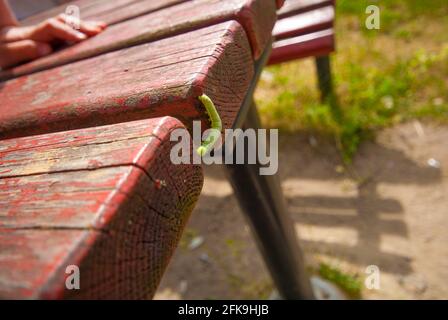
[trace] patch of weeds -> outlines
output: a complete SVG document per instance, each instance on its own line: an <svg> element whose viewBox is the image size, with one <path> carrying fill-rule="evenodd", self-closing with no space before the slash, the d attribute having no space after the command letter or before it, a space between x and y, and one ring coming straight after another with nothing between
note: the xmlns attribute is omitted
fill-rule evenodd
<svg viewBox="0 0 448 320"><path fill-rule="evenodd" d="M228 282L233 289L239 290L243 287L244 283L244 279L239 275L231 273L229 273L228 272L227 277Z"/></svg>
<svg viewBox="0 0 448 320"><path fill-rule="evenodd" d="M410 118L428 118L439 119L440 122L442 122L446 123L448 118L448 106L447 102L442 104L432 104L424 105L414 111L412 111L409 117Z"/></svg>
<svg viewBox="0 0 448 320"><path fill-rule="evenodd" d="M324 263L321 263L319 266L318 272L321 277L335 284L343 290L348 294L350 298L355 299L361 299L362 283L358 276L345 273L340 270L339 269Z"/></svg>
<svg viewBox="0 0 448 320"><path fill-rule="evenodd" d="M269 67L265 70L269 76L262 80L257 91L256 99L263 121L268 127L277 128L282 132L306 131L329 137L335 141L346 164L350 163L359 146L364 140L373 138L376 131L403 121L418 118L428 118L442 122L448 122L447 106L448 102L448 41L445 30L448 26L448 7L445 0L422 1L418 0L337 0L337 40L339 49L333 57L333 73L339 102L337 106L319 103L319 94L316 88L315 70L312 59L306 59ZM366 7L371 4L379 5L381 12L381 30L373 37L366 33L364 25ZM412 50L400 47L412 43ZM416 48L428 48L432 49L414 51ZM352 29L353 22L360 25Z"/></svg>
<svg viewBox="0 0 448 320"><path fill-rule="evenodd" d="M190 243L196 236L197 238L198 233L196 230L189 228L187 228L184 232L179 243L179 247L183 250L187 250Z"/></svg>
<svg viewBox="0 0 448 320"><path fill-rule="evenodd" d="M269 279L265 279L267 280L256 281L246 285L243 290L244 298L245 299L256 299L265 300L269 298L274 289L274 287L272 283Z"/></svg>
<svg viewBox="0 0 448 320"><path fill-rule="evenodd" d="M268 279L257 281L248 281L247 279L235 274L230 273L226 276L231 287L240 294L242 299L262 299L260 300L268 299L270 295L274 289L272 282Z"/></svg>
<svg viewBox="0 0 448 320"><path fill-rule="evenodd" d="M440 85L437 91L437 82L444 82L448 70L440 72L436 70L443 70L447 60L446 49L436 54L418 51L409 59L385 64L381 67L364 67L359 60L345 65L344 69L338 73L338 83L346 90L341 90L341 120L336 122L338 130L334 132L345 162L349 162L357 150L360 143L366 139L371 138L376 130L410 119L424 117L438 118L447 116L446 107L440 101L444 101L444 91ZM429 92L419 97L420 93L426 88L431 88L434 92ZM439 105L427 101L438 101Z"/></svg>
<svg viewBox="0 0 448 320"><path fill-rule="evenodd" d="M244 242L242 241L231 239L226 239L225 242L230 252L234 258L239 259L241 258L243 249L244 249Z"/></svg>
<svg viewBox="0 0 448 320"><path fill-rule="evenodd" d="M335 104L319 104L316 89L311 88L313 83L297 77L304 62L294 62L269 70L274 76L271 84L262 84L260 91L269 88L271 99L257 99L262 117L267 126L290 132L305 130L334 138L345 163L350 163L359 146L364 140L373 138L376 130L410 119L427 117L443 120L448 120L447 111L448 94L446 90L448 70L448 46L435 53L431 53L419 50L408 58L396 61L384 59L378 51L366 48L346 53L343 57L335 56L334 71L339 102ZM363 63L365 59L369 64Z"/></svg>

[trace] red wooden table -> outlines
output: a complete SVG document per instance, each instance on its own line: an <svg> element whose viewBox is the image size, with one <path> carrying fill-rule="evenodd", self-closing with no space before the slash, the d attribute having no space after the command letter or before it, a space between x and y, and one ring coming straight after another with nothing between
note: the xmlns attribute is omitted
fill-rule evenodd
<svg viewBox="0 0 448 320"><path fill-rule="evenodd" d="M207 94L215 103L225 127L258 127L257 114L252 101L253 91L261 71L268 58L277 7L283 1L267 0L117 0L79 0L72 3L80 7L81 18L104 20L110 24L106 31L88 40L35 61L1 72L0 93L0 283L0 298L151 298L154 292L202 188L202 168L197 165L174 165L169 158L171 146L170 133L177 128L191 129L193 120L202 120L204 130L210 125L208 116L197 96ZM244 211L253 227L261 250L281 294L286 298L311 298L312 294L292 227L284 206L280 188L275 176L259 177L257 165L227 165L229 177ZM79 266L81 285L79 291L66 288L67 268L71 265ZM24 20L26 25L65 11L65 5Z"/></svg>

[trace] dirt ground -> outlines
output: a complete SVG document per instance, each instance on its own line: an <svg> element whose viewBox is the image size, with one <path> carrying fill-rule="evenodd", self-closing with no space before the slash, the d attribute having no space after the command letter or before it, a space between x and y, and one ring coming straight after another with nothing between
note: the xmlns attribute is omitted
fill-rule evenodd
<svg viewBox="0 0 448 320"><path fill-rule="evenodd" d="M308 134L289 136L280 135L280 175L288 207L305 252L308 266L314 268L324 261L346 273L358 275L362 278L368 265L377 265L381 270L380 290L363 289L363 299L448 299L448 147L448 127L412 122L386 130L379 134L375 142L365 143L356 157L352 169L346 170L340 166L339 156L333 146ZM272 291L272 284L231 189L220 167L206 167L206 178L201 198L191 218L182 241L165 275L155 299L236 299L267 298Z"/></svg>

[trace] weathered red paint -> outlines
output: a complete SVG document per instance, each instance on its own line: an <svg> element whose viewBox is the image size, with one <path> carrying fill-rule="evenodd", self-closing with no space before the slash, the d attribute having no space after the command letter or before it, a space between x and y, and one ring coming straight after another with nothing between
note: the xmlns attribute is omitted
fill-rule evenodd
<svg viewBox="0 0 448 320"><path fill-rule="evenodd" d="M0 298L150 298L154 292L200 192L203 177L201 167L193 165L173 165L168 156L174 143L169 141L170 132L199 118L208 123L206 112L197 97L204 93L212 98L223 120L224 127L231 127L253 76L253 63L270 42L276 7L282 1L264 0L202 0L184 1L168 0L118 1L79 0L82 19L97 18L113 24L104 33L52 55L2 73L4 79L32 73L0 84L0 139L50 132L46 134L0 141ZM72 264L79 265L82 275L81 290L69 291L65 288L65 267ZM172 114L183 122L169 117L153 118ZM41 18L48 17L52 13L44 13ZM149 13L131 20L127 19Z"/></svg>
<svg viewBox="0 0 448 320"><path fill-rule="evenodd" d="M333 6L328 6L313 10L300 14L278 20L274 28L273 33L275 40L280 40L299 36L312 33L323 30L333 28L333 24L335 16L335 11Z"/></svg>
<svg viewBox="0 0 448 320"><path fill-rule="evenodd" d="M335 5L335 0L287 0L284 5L277 13L279 20L287 17L314 10L327 6L331 5Z"/></svg>
<svg viewBox="0 0 448 320"><path fill-rule="evenodd" d="M199 165L173 165L169 158L170 150L174 142L169 142L170 132L183 127L180 121L167 117L106 126L0 141L0 161L2 168L11 168L9 172L0 174L0 284L0 298L147 298L152 296L175 247L188 217L200 193L203 176ZM81 271L81 290L70 291L65 288L65 270L68 265L78 265Z"/></svg>
<svg viewBox="0 0 448 320"><path fill-rule="evenodd" d="M276 24L273 31L273 35L275 39L268 64L270 65L313 56L318 56L327 55L335 50L335 40L333 31L335 15L334 0L288 0L282 9L278 13L279 19Z"/></svg>
<svg viewBox="0 0 448 320"><path fill-rule="evenodd" d="M116 0L112 1L108 0L77 0L50 9L29 17L21 21L21 24L28 25L36 24L46 19L65 13L68 5L74 5L78 7L83 20L103 21L110 25L137 17L138 16L155 11L164 9L168 7L188 0L141 0L137 1L133 0Z"/></svg>
<svg viewBox="0 0 448 320"><path fill-rule="evenodd" d="M153 117L169 115L182 120L189 128L193 120L202 119L206 125L208 117L204 108L197 97L203 93L211 97L222 117L224 127L231 127L253 76L253 62L248 41L242 27L235 20L213 26L159 41L114 52L71 64L14 79L3 83L0 89L0 137L12 137L73 129Z"/></svg>
<svg viewBox="0 0 448 320"><path fill-rule="evenodd" d="M267 65L271 65L298 59L314 56L320 56L327 55L335 50L335 43L333 29L327 29L329 30L319 31L314 33L280 41L274 43L271 55Z"/></svg>
<svg viewBox="0 0 448 320"><path fill-rule="evenodd" d="M274 1L260 0L192 0L130 20L111 26L100 34L87 40L45 57L0 73L0 79L7 79L65 64L119 49L168 37L231 20L236 20L243 26L250 42L254 58L258 58L271 40L271 32L276 20L276 6Z"/></svg>

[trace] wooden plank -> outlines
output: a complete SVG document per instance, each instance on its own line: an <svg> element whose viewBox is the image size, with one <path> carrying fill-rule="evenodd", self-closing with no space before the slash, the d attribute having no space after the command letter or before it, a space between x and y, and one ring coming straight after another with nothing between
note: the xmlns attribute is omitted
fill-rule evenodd
<svg viewBox="0 0 448 320"><path fill-rule="evenodd" d="M251 56L250 47L243 28L234 20L224 23L159 41L114 52L5 82L0 93L0 137L4 138L67 130L161 116L170 115L180 119L190 128L194 119L204 120L203 130L208 127L209 121L205 109L197 97L204 93L210 96L215 103L222 118L224 127L231 127L253 76L253 60Z"/></svg>
<svg viewBox="0 0 448 320"><path fill-rule="evenodd" d="M189 0L116 0L112 1L108 0L78 0L65 4L61 5L34 15L22 20L21 23L25 25L31 25L36 24L46 19L65 13L68 5L74 5L78 7L80 11L80 18L86 20L93 20L106 22L109 25L131 19L144 14L163 9L168 7Z"/></svg>
<svg viewBox="0 0 448 320"><path fill-rule="evenodd" d="M277 13L279 18L283 18L291 16L310 11L323 7L330 5L335 6L335 0L288 0L281 9Z"/></svg>
<svg viewBox="0 0 448 320"><path fill-rule="evenodd" d="M0 175L0 298L40 298L143 299L152 297L180 237L181 233L201 190L203 178L200 165L174 165L170 160L170 151L174 143L170 141L171 131L184 127L178 120L166 117L93 128L0 141L0 160L2 171ZM65 286L66 268L69 264L80 267L80 290L67 290ZM46 165L45 160L54 165Z"/></svg>
<svg viewBox="0 0 448 320"><path fill-rule="evenodd" d="M271 34L276 18L276 5L274 0L194 0L180 4L111 26L99 35L50 55L0 73L0 79L8 79L72 62L127 47L153 41L233 19L237 20L244 28L250 42L254 58L257 59L271 39Z"/></svg>
<svg viewBox="0 0 448 320"><path fill-rule="evenodd" d="M277 41L273 44L273 48L267 65L271 65L298 59L315 56L320 56L327 55L335 50L335 45L334 34L332 28L327 30L319 31L314 33L283 40Z"/></svg>
<svg viewBox="0 0 448 320"><path fill-rule="evenodd" d="M299 36L305 34L311 33L322 30L333 28L333 24L335 16L334 7L332 6L326 6L318 9L278 20L274 28L273 33L276 40Z"/></svg>

